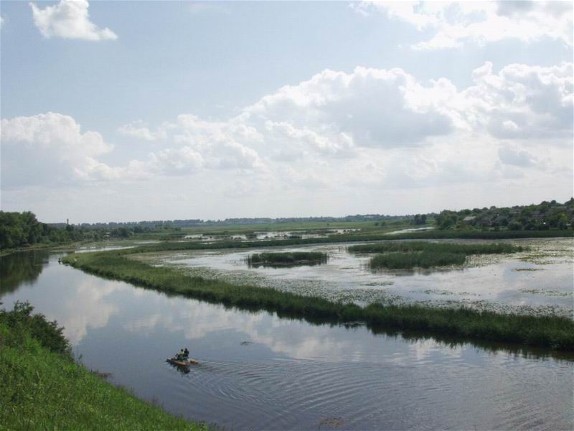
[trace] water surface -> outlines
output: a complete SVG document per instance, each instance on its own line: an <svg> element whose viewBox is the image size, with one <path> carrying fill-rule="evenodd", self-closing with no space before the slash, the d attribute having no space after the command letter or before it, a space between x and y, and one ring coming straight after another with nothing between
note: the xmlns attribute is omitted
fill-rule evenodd
<svg viewBox="0 0 574 431"><path fill-rule="evenodd" d="M29 300L36 310L65 326L65 335L71 340L75 355L89 368L110 374L109 381L132 389L137 396L160 404L168 411L192 419L214 423L226 429L344 429L357 430L402 429L571 429L574 422L572 406L574 381L573 360L512 353L508 350L485 350L469 344L448 346L429 339L416 341L384 335L375 335L364 327L349 328L325 325L312 325L303 321L283 319L266 312L249 313L133 287L128 284L101 279L57 263L57 256L31 254L3 257L0 264L2 279L1 301L7 309L17 300ZM186 345L201 363L184 374L166 363L165 358ZM21 283L13 281L5 290L4 277L22 264Z"/></svg>

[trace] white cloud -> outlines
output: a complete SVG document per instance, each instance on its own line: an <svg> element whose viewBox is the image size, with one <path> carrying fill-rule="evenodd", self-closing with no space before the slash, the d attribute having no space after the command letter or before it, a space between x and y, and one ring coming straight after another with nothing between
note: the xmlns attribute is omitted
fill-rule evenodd
<svg viewBox="0 0 574 431"><path fill-rule="evenodd" d="M496 71L489 62L473 71L471 86L459 89L446 78L423 82L401 69L386 70L358 68L349 73L326 70L299 84L281 88L240 111L235 117L217 121L206 120L191 114L184 114L155 126L137 121L118 128L120 135L153 142L149 156L112 166L114 151L96 131L83 132L72 117L51 113L2 121L2 164L3 188L32 184L51 185L107 181L110 187L122 187L122 194L130 194L130 181L143 180L146 192L154 188L156 204L171 199L179 205L186 201L216 206L224 196L239 213L257 215L257 207L273 208L280 215L291 214L290 209L303 205L308 212L337 213L340 205L359 205L361 197L374 202L373 195L381 192L425 190L491 184L525 178L553 190L556 172L571 176L573 83L571 62L548 67L513 64ZM173 189L173 199L164 192Z"/></svg>
<svg viewBox="0 0 574 431"><path fill-rule="evenodd" d="M96 159L102 155L111 151L112 147L104 141L99 133L91 131L82 133L80 127L72 117L52 112L29 117L18 117L11 119L3 119L1 123L2 159L2 187L15 187L34 184L54 185L72 183L77 180L110 178L114 176L113 170Z"/></svg>
<svg viewBox="0 0 574 431"><path fill-rule="evenodd" d="M363 1L356 8L364 14L374 10L382 11L391 19L403 21L413 26L418 30L432 33L431 38L412 46L416 49L440 49L461 47L465 43L483 44L508 39L514 39L530 42L548 38L561 41L571 47L573 42L572 3L563 1L484 1L480 2L464 1L433 2L411 1L377 1Z"/></svg>
<svg viewBox="0 0 574 431"><path fill-rule="evenodd" d="M29 3L32 9L34 22L36 26L45 38L57 37L69 39L80 39L93 41L108 40L114 40L118 38L114 32L107 28L100 28L90 21L88 12L89 4L87 0L61 0L58 4L41 9L33 3Z"/></svg>
<svg viewBox="0 0 574 431"><path fill-rule="evenodd" d="M484 126L493 137L502 138L538 139L543 138L571 137L573 128L573 92L574 84L572 63L565 63L556 66L546 67L517 64L506 65L499 73L492 72L492 63L486 63L481 67L475 70L473 76L475 84L461 93L458 97L465 100L467 117L474 127Z"/></svg>
<svg viewBox="0 0 574 431"><path fill-rule="evenodd" d="M284 130L291 126L293 131L312 128L331 142L328 149L347 152L353 146L389 147L420 144L426 137L449 134L452 128L451 118L436 109L431 100L418 99L411 96L423 89L415 78L401 69L386 70L358 67L351 73L337 72L326 70L295 86L287 86L280 89L275 93L264 97L257 103L245 109L245 114L253 121L264 121L281 124ZM326 144L316 146L320 149L324 149Z"/></svg>

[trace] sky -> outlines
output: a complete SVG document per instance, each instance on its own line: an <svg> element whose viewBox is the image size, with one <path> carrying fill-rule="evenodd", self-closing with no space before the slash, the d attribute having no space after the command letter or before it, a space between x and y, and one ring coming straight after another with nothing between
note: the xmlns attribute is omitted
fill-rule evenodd
<svg viewBox="0 0 574 431"><path fill-rule="evenodd" d="M573 5L571 1L410 2L362 1L235 1L231 2L62 0L58 1L0 1L1 211L33 211L40 221L80 223L186 219L214 220L237 217L296 217L371 214L401 215L498 206L524 205L553 200L563 202L573 197Z"/></svg>

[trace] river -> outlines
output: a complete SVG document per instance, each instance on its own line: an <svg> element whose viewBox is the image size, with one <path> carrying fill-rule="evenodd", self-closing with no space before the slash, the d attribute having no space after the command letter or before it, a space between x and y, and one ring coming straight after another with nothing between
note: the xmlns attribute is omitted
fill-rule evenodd
<svg viewBox="0 0 574 431"><path fill-rule="evenodd" d="M544 355L514 353L509 349L484 349L468 343L449 345L430 339L415 340L373 333L365 327L314 325L298 320L281 319L267 312L250 313L137 288L125 283L101 279L60 264L56 253L21 253L1 258L0 302L9 310L15 301L29 301L37 311L65 327L65 335L71 341L76 358L88 368L109 374L108 381L131 389L138 397L157 403L170 412L191 419L213 423L225 429L327 430L332 429L367 430L396 429L573 429L574 363L573 358L560 358ZM185 345L201 364L184 373L166 363L165 359Z"/></svg>

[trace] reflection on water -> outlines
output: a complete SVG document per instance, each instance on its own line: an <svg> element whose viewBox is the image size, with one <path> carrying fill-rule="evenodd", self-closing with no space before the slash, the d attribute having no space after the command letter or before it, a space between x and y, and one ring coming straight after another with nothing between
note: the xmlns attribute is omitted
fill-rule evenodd
<svg viewBox="0 0 574 431"><path fill-rule="evenodd" d="M214 423L227 429L443 429L569 429L573 422L572 404L574 383L574 361L518 355L502 351L486 351L470 344L446 345L433 340L407 341L399 336L374 335L364 327L347 329L339 326L311 325L303 321L282 319L267 312L249 313L136 288L124 283L100 279L62 265L53 257L34 283L2 296L1 300L8 309L17 300L29 300L41 313L65 326L65 333L72 341L75 354L90 368L111 374L110 381L132 389L140 397L158 402L171 412L185 417ZM200 360L200 365L183 374L167 364L165 359L183 346L189 347L191 356Z"/></svg>
<svg viewBox="0 0 574 431"><path fill-rule="evenodd" d="M43 268L48 262L49 253L46 251L33 251L24 253L16 253L6 256L0 256L0 296L9 293L17 289L21 284L30 285L36 281Z"/></svg>
<svg viewBox="0 0 574 431"><path fill-rule="evenodd" d="M272 250L277 252L298 251L314 251L327 253L330 257L326 264L311 267L277 268L262 267L246 268L245 261L250 253L260 253L270 249L176 252L137 257L156 263L184 266L197 275L243 284L253 284L301 294L321 296L338 301L351 301L360 304L372 303L407 302L431 303L436 306L464 305L472 308L508 312L543 314L551 313L570 317L574 314L573 273L574 240L568 239L519 240L510 242L529 247L528 251L510 255L471 256L464 268L416 271L382 271L373 273L368 268L369 255L356 255L348 253L346 245L329 244L304 247L277 247Z"/></svg>

